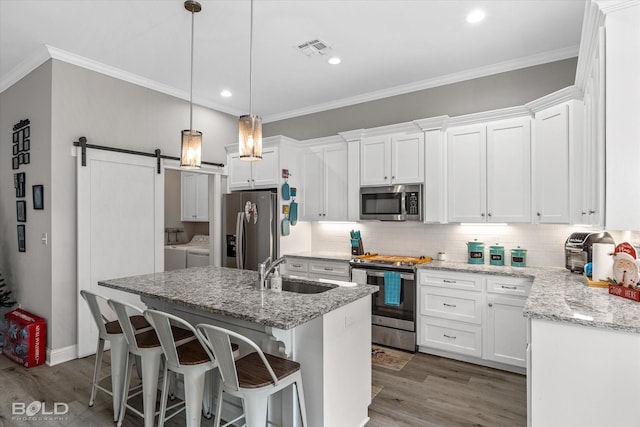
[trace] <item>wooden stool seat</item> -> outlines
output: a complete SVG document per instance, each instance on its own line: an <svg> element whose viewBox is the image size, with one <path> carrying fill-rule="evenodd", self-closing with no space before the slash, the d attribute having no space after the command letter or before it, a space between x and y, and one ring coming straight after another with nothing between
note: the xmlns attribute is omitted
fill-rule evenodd
<svg viewBox="0 0 640 427"><path fill-rule="evenodd" d="M253 352L237 360L236 365L239 386L243 388L257 388L266 386L274 383L269 372L262 361L258 353ZM294 361L285 359L265 353L265 356L278 380L280 380L300 370L300 364Z"/></svg>
<svg viewBox="0 0 640 427"><path fill-rule="evenodd" d="M130 317L131 322L136 332L147 328L151 329L151 326L142 315L135 315ZM117 319L113 321L105 322L105 327L108 334L122 334L123 332Z"/></svg>
<svg viewBox="0 0 640 427"><path fill-rule="evenodd" d="M176 349L179 362L183 365L190 366L206 363L212 361L209 355L198 340L194 340L187 343L177 346ZM238 351L239 347L235 344L233 344L233 352Z"/></svg>
<svg viewBox="0 0 640 427"><path fill-rule="evenodd" d="M160 347L160 342L156 333L155 329L150 329L150 330L137 334L136 337L137 344L139 348L151 348ZM178 327L172 326L172 332L174 339L178 342L182 341L189 338L194 338L195 340L195 335L190 331L186 329Z"/></svg>

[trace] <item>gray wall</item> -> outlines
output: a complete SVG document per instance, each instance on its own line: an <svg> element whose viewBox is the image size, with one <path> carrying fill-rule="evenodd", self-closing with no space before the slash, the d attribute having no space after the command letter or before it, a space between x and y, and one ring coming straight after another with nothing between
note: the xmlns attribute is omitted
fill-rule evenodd
<svg viewBox="0 0 640 427"><path fill-rule="evenodd" d="M566 87L574 84L577 58L563 60L424 90L284 120L264 124L262 133L266 136L282 135L301 140L334 135L339 132L383 126L443 115L455 116L521 105Z"/></svg>
<svg viewBox="0 0 640 427"><path fill-rule="evenodd" d="M48 320L49 330L47 348L60 349L76 344L76 315L77 293L76 270L76 159L72 154L72 142L85 135L89 143L151 152L158 147L166 155L179 156L180 131L188 127L188 102L56 60L50 60L0 95L0 154L0 174L3 183L12 183L13 177L10 164L11 126L27 116L33 121L32 164L27 166L28 196L27 253L17 254L15 207L15 194L11 185L0 186L0 243L1 267L10 279L20 303ZM226 163L225 145L237 140L237 117L194 105L194 126L203 132L203 160ZM30 186L36 183L45 184L45 210L33 213L30 200ZM48 231L50 244L46 247L40 243L40 235ZM44 152L35 153L36 146Z"/></svg>

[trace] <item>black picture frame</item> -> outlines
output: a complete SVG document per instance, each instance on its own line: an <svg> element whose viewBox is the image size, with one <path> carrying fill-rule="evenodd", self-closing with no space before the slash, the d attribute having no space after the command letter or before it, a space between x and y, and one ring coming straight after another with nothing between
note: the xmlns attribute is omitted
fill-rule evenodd
<svg viewBox="0 0 640 427"><path fill-rule="evenodd" d="M30 139L24 139L22 143L22 147L21 151L29 151L30 149Z"/></svg>
<svg viewBox="0 0 640 427"><path fill-rule="evenodd" d="M18 248L19 252L26 252L26 248L25 229L25 225L19 225L17 226L17 230Z"/></svg>
<svg viewBox="0 0 640 427"><path fill-rule="evenodd" d="M22 200L18 200L20 201L16 201L16 209L17 221L19 222L23 222L23 223L27 221L27 214L26 201Z"/></svg>
<svg viewBox="0 0 640 427"><path fill-rule="evenodd" d="M12 150L13 148L13 154L14 156L18 154L19 150L19 144L13 144Z"/></svg>
<svg viewBox="0 0 640 427"><path fill-rule="evenodd" d="M18 156L14 156L12 159L12 169L14 170L19 169L20 161L19 163L19 158Z"/></svg>
<svg viewBox="0 0 640 427"><path fill-rule="evenodd" d="M19 173L15 173L14 176L14 186L16 190L16 196L17 198L21 198L25 197L26 176L27 175L23 172Z"/></svg>
<svg viewBox="0 0 640 427"><path fill-rule="evenodd" d="M33 185L32 187L33 201L33 208L37 210L43 210L44 208L44 186L42 185Z"/></svg>
<svg viewBox="0 0 640 427"><path fill-rule="evenodd" d="M23 153L23 158L22 163L25 164L29 164L30 162L30 153L26 152L28 153Z"/></svg>
<svg viewBox="0 0 640 427"><path fill-rule="evenodd" d="M14 133L13 131L13 143L16 143L16 145L19 141L19 134L16 130Z"/></svg>
<svg viewBox="0 0 640 427"><path fill-rule="evenodd" d="M30 136L30 126L26 126L22 131L23 138L29 138Z"/></svg>

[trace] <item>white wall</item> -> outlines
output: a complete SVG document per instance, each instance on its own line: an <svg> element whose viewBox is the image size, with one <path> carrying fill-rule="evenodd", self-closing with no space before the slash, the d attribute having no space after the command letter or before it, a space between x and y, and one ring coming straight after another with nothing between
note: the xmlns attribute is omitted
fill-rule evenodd
<svg viewBox="0 0 640 427"><path fill-rule="evenodd" d="M564 242L573 231L591 231L584 227L573 227L566 225L509 225L505 226L481 225L468 226L456 224L438 225L428 225L412 222L396 222L366 221L357 223L311 223L311 251L350 253L349 230L358 228L361 232L365 251L391 255L428 256L435 258L438 252L444 251L450 261L467 262L467 249L466 242L476 239L485 243L485 257L488 257L490 246L498 242L505 247L505 257L509 263L511 249L519 246L527 250L527 266L541 266L564 267ZM626 240L640 244L640 233L630 234L617 232L611 234L617 243Z"/></svg>

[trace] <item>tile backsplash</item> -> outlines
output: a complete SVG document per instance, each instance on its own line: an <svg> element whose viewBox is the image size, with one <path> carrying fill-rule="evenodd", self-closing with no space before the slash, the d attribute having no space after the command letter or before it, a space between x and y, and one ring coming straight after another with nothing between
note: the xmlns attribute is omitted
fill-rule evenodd
<svg viewBox="0 0 640 427"><path fill-rule="evenodd" d="M422 255L436 257L438 252L445 252L448 260L467 262L467 242L475 239L485 243L485 258L489 253L489 246L499 243L505 247L506 264L510 263L510 250L519 246L527 251L527 266L540 266L564 267L564 242L573 231L591 231L595 229L563 225L492 225L424 224L412 222L395 222L366 221L355 223L322 223L314 222L311 228L311 250L350 253L349 230L358 228L361 232L365 251L387 254L415 256ZM610 232L616 242L630 241L634 244L640 244L640 232Z"/></svg>

